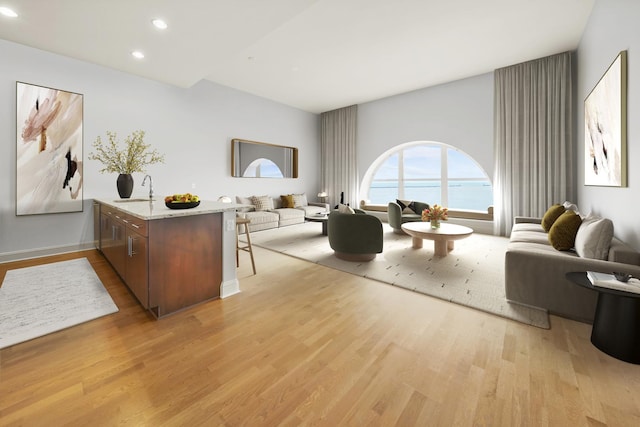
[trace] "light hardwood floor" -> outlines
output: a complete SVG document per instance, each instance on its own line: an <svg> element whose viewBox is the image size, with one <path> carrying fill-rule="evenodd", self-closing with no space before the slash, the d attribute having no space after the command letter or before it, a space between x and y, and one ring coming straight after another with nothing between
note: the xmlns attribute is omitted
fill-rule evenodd
<svg viewBox="0 0 640 427"><path fill-rule="evenodd" d="M87 257L120 309L118 313L0 351L0 425L149 426L279 425L430 426L640 426L640 366L618 361L598 351L589 341L591 326L552 316L552 330L544 330L254 247L258 274L252 276L248 254L241 254L240 278L242 293L224 300L210 302L157 321L142 309L101 255L94 251L0 265L0 278L9 269L83 256Z"/></svg>

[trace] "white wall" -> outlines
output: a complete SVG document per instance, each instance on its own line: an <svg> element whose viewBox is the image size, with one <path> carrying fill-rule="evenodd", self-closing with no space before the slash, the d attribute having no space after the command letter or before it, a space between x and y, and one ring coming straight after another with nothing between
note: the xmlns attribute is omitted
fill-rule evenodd
<svg viewBox="0 0 640 427"><path fill-rule="evenodd" d="M640 175L637 170L640 163L640 104L640 32L637 27L640 20L640 2L633 0L597 0L577 51L578 76L577 89L577 116L578 208L585 213L592 212L611 219L614 224L614 235L640 251L640 226L637 219L640 194ZM584 186L584 100L616 57L621 50L628 50L628 142L627 147L628 187L621 188Z"/></svg>
<svg viewBox="0 0 640 427"><path fill-rule="evenodd" d="M150 166L147 172L153 177L154 191L158 197L175 193L192 192L204 199L216 200L220 195L238 195L267 194L275 196L293 192L306 192L313 201L319 187L319 116L203 80L189 89L177 88L99 66L0 40L0 188L4 202L0 204L0 261L5 254L28 253L49 248L70 248L91 244L93 237L91 198L118 198L115 184L116 174L100 174L101 163L87 160L94 139L108 130L117 132L121 139L136 129L146 130L146 141L165 155L166 163ZM51 87L84 94L84 212L27 216L15 216L16 156L16 81ZM256 179L231 177L231 138L238 138L299 147L299 179ZM135 186L133 197L146 195L149 187L140 187L144 174L134 174Z"/></svg>
<svg viewBox="0 0 640 427"><path fill-rule="evenodd" d="M361 181L372 162L387 150L403 143L415 141L434 141L451 145L463 151L475 159L493 180L493 73L489 73L366 103L358 106L358 173Z"/></svg>

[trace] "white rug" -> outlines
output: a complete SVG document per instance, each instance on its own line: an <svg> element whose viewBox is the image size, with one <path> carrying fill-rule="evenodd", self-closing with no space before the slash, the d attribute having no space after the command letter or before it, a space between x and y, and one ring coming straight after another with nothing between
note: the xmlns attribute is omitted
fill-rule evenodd
<svg viewBox="0 0 640 427"><path fill-rule="evenodd" d="M0 349L107 315L118 311L118 309L87 259L83 258L7 271L0 290Z"/></svg>
<svg viewBox="0 0 640 427"><path fill-rule="evenodd" d="M433 256L433 242L425 240L423 249L412 249L410 236L394 234L388 224L384 223L384 246L382 254L378 254L375 260L368 262L350 262L335 258L328 242L328 236L321 236L321 226L318 222L302 224L252 233L252 244L336 269L376 280L463 305L471 307L542 328L550 328L548 312L543 310L508 302L505 297L504 284L504 256L508 241L505 237L475 234L466 239L455 242L455 249L446 257L441 258Z"/></svg>

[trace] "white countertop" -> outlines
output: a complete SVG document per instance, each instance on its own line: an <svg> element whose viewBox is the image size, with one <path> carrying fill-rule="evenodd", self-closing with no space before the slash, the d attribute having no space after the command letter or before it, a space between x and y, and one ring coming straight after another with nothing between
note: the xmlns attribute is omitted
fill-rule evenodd
<svg viewBox="0 0 640 427"><path fill-rule="evenodd" d="M133 216L145 220L152 220L183 216L198 215L214 213L220 213L226 211L234 211L238 208L245 207L242 205L231 203L224 203L212 201L202 200L198 207L187 209L170 209L165 206L164 200L160 199L156 199L152 201L136 199L133 202L128 199L94 199L96 202L113 207Z"/></svg>

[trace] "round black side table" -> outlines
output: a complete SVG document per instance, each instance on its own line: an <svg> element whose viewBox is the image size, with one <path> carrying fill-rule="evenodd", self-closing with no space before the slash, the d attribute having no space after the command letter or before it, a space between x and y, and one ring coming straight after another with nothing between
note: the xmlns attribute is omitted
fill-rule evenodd
<svg viewBox="0 0 640 427"><path fill-rule="evenodd" d="M640 364L640 294L595 286L588 279L586 272L571 272L566 274L567 279L578 285L598 292L598 298L591 336L591 343L605 353L620 360L635 364Z"/></svg>

